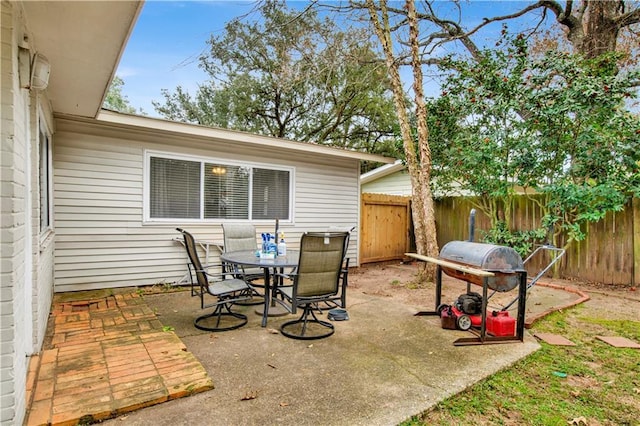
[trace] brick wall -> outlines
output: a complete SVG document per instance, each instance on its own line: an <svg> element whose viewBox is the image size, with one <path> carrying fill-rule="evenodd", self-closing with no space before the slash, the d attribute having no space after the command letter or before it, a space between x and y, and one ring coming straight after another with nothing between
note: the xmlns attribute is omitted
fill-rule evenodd
<svg viewBox="0 0 640 426"><path fill-rule="evenodd" d="M41 247L38 217L39 213L37 128L40 110L48 118L52 112L36 107L40 104L46 105L46 101L40 101L41 95L20 87L19 70L19 43L23 42L26 30L20 3L1 0L0 5L0 162L0 208L1 212L0 231L0 424L21 425L25 417L26 405L26 382L29 356L40 349L43 341L52 297L52 269L53 243L46 247Z"/></svg>

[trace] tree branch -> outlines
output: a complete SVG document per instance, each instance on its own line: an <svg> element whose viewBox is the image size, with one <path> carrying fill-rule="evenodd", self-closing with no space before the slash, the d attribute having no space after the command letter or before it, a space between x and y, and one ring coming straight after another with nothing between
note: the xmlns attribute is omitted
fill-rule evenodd
<svg viewBox="0 0 640 426"><path fill-rule="evenodd" d="M614 22L619 29L624 28L636 24L640 22L640 7L634 10L621 15L614 20Z"/></svg>

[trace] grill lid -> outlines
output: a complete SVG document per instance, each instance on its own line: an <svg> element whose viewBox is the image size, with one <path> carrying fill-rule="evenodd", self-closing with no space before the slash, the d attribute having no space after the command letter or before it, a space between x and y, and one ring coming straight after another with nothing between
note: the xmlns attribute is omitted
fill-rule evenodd
<svg viewBox="0 0 640 426"><path fill-rule="evenodd" d="M512 272L524 270L524 265L521 257L513 248L505 246L465 241L451 241L444 246L440 253L440 258L454 262L461 263L481 269L494 272Z"/></svg>
<svg viewBox="0 0 640 426"><path fill-rule="evenodd" d="M523 261L519 254L511 247L489 244L465 241L451 241L442 248L440 254L441 259L462 264L487 271L494 272L496 275L487 279L488 287L501 292L508 291L516 287L519 282L519 277L516 273L521 273L525 270ZM449 275L453 275L453 271L443 269ZM469 281L480 284L472 279Z"/></svg>

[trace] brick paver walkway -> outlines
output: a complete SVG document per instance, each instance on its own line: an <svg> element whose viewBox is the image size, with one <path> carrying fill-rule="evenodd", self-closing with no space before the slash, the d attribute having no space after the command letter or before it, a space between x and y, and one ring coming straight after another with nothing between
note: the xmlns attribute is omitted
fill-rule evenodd
<svg viewBox="0 0 640 426"><path fill-rule="evenodd" d="M72 425L102 420L148 406L213 388L213 383L200 363L172 331L166 331L140 295L134 293L114 295L92 300L54 303L52 314L53 330L51 347L31 359L27 403L31 402L26 425Z"/></svg>

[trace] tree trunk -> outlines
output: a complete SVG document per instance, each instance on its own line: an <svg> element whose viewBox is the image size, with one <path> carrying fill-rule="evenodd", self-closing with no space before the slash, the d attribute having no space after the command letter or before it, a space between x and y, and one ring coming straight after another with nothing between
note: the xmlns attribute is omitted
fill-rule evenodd
<svg viewBox="0 0 640 426"><path fill-rule="evenodd" d="M589 1L585 13L583 26L585 27L583 38L577 47L580 52L587 58L595 58L607 52L614 52L616 48L616 44L619 33L619 28L615 20L619 12L620 2L611 0L605 1Z"/></svg>
<svg viewBox="0 0 640 426"><path fill-rule="evenodd" d="M420 54L419 23L417 18L414 0L406 0L407 17L409 28L409 42L411 49L411 64L413 72L413 88L415 97L419 158L419 165L417 161L409 171L412 176L412 183L415 179L413 187L413 194L418 200L413 206L414 224L417 219L421 221L419 228L421 234L418 238L416 230L416 244L418 253L433 257L437 256L439 252L436 231L433 198L430 185L432 164L431 151L429 143L429 131L427 121L427 110L424 97L424 92L422 68ZM434 264L429 263L424 270L426 280L432 281L435 277L436 268Z"/></svg>
<svg viewBox="0 0 640 426"><path fill-rule="evenodd" d="M413 10L412 18L409 22L410 39L412 43L412 64L417 107L416 114L418 121L418 145L416 145L409 118L406 98L399 71L400 60L394 54L387 6L386 1L380 1L377 7L372 0L367 0L367 6L373 28L381 43L389 75L402 137L407 166L413 189L412 218L413 216L417 253L432 256L438 256L438 251L432 193L430 188L431 166L431 156L428 140L428 133L426 109L423 96L422 79L422 70L418 55L418 28L414 0L406 0L407 10ZM435 265L425 263L420 279L430 281L435 278Z"/></svg>

